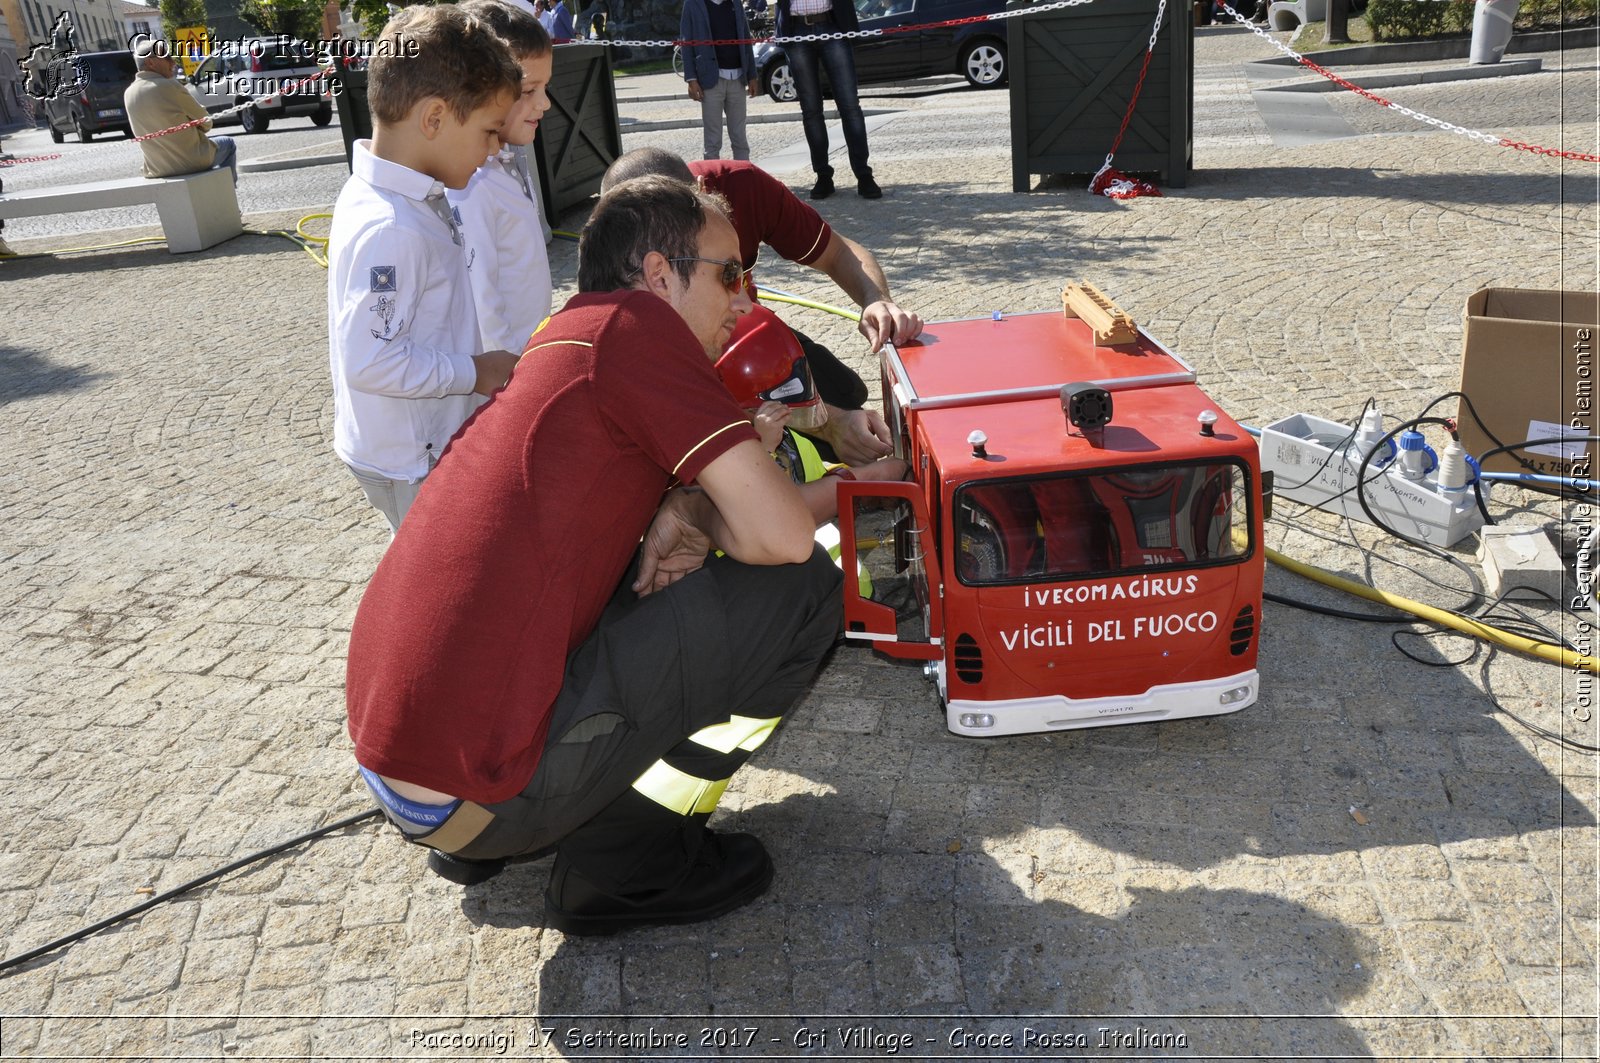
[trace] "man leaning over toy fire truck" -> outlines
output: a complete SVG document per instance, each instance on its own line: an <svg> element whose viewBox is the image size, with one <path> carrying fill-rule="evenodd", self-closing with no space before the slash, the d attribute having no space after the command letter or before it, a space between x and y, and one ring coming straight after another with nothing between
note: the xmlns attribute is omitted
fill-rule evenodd
<svg viewBox="0 0 1600 1063"><path fill-rule="evenodd" d="M805 687L841 625L840 572L812 541L813 517L712 368L747 310L736 236L719 200L667 179L647 178L617 186L603 197L581 236L578 294L537 333L506 388L458 432L387 551L359 607L351 634L347 691L349 724L363 776L400 832L430 849L429 866L450 880L471 885L501 871L507 859L557 853L546 894L547 925L579 935L712 918L759 897L772 880L772 862L758 839L704 827L730 776L771 733Z"/></svg>
<svg viewBox="0 0 1600 1063"><path fill-rule="evenodd" d="M752 271L763 243L783 257L827 274L861 310L859 328L874 355L886 340L901 345L917 338L924 324L919 316L895 303L882 268L870 250L837 232L808 204L799 199L787 186L748 161L705 160L689 163L663 148L647 147L628 152L613 162L602 179L602 191L628 179L652 174L672 178L725 197L731 208L730 218L738 234L743 265ZM887 426L877 411L864 408L870 392L859 376L825 347L796 330L823 398L831 410L821 429L807 432L819 443L823 458L861 465L888 455L894 450ZM747 287L752 299L757 298L753 278Z"/></svg>

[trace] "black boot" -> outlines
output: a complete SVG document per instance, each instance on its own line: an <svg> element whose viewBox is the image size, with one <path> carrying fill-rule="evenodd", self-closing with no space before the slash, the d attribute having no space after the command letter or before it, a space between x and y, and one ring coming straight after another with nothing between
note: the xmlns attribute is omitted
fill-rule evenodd
<svg viewBox="0 0 1600 1063"><path fill-rule="evenodd" d="M692 923L715 918L749 903L765 892L773 879L774 867L762 843L751 834L720 834L706 830L696 860L678 884L668 888L616 895L600 891L559 850L545 896L546 924L570 935L606 935L634 927Z"/></svg>
<svg viewBox="0 0 1600 1063"><path fill-rule="evenodd" d="M457 856L438 850L430 850L428 857L428 866L435 873L449 881L465 886L477 885L497 875L505 868L507 861L503 859L477 860Z"/></svg>

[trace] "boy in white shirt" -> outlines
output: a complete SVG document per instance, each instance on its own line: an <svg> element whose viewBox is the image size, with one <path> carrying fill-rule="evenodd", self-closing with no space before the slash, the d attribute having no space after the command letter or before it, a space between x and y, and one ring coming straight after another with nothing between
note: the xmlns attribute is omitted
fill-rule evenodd
<svg viewBox="0 0 1600 1063"><path fill-rule="evenodd" d="M482 345L469 295L468 262L458 224L445 198L445 188L463 188L487 157L499 150L498 132L520 91L521 70L486 25L452 5L404 8L384 27L368 72L374 134L354 146L351 175L336 202L329 246L329 344L334 396L334 448L394 532L451 437L483 400L506 383L518 355Z"/></svg>
<svg viewBox="0 0 1600 1063"><path fill-rule="evenodd" d="M551 311L552 285L538 202L538 190L527 156L527 147L534 139L540 118L551 107L546 88L551 77L553 56L549 35L533 16L498 0L469 0L461 9L484 22L508 49L521 70L520 95L499 129L502 150L483 164L463 190L448 192L448 198L460 216L471 268L471 285L482 345L486 349L524 350L533 331Z"/></svg>

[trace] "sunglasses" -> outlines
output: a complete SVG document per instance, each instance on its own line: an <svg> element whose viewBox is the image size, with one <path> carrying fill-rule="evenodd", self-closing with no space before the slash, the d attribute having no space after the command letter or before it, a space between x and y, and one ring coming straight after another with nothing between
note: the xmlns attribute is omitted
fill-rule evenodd
<svg viewBox="0 0 1600 1063"><path fill-rule="evenodd" d="M666 259L670 262L704 262L721 267L720 282L727 291L736 295L745 289L750 271L744 269L738 259L720 260L699 257L679 257Z"/></svg>

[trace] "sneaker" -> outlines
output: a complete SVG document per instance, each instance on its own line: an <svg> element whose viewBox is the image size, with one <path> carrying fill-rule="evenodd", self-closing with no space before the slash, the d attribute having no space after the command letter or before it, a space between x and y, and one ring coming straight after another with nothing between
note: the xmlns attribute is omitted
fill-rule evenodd
<svg viewBox="0 0 1600 1063"><path fill-rule="evenodd" d="M503 859L475 860L449 854L439 850L430 850L428 857L428 866L435 873L451 882L464 886L476 885L496 876L505 868L507 861Z"/></svg>
<svg viewBox="0 0 1600 1063"><path fill-rule="evenodd" d="M774 873L773 864L762 843L749 833L718 834L708 830L695 864L683 881L672 888L634 895L614 896L599 891L558 853L545 896L546 925L575 936L607 935L635 927L692 923L719 917L756 899L769 888Z"/></svg>
<svg viewBox="0 0 1600 1063"><path fill-rule="evenodd" d="M882 197L882 190L871 176L858 179L858 193L862 198L874 200Z"/></svg>
<svg viewBox="0 0 1600 1063"><path fill-rule="evenodd" d="M808 197L813 200L825 199L834 193L835 187L831 174L819 176Z"/></svg>

